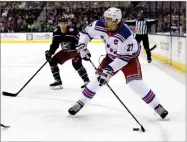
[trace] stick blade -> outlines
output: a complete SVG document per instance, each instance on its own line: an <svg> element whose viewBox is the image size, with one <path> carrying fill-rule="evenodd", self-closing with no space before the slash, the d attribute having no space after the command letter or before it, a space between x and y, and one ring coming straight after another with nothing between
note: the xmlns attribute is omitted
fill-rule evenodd
<svg viewBox="0 0 187 142"><path fill-rule="evenodd" d="M143 132L145 132L145 130L143 126L141 126L142 133Z"/></svg>
<svg viewBox="0 0 187 142"><path fill-rule="evenodd" d="M5 128L9 128L11 126L6 126L2 124L1 123L1 127Z"/></svg>
<svg viewBox="0 0 187 142"><path fill-rule="evenodd" d="M149 50L151 51L155 49L156 47L156 45L155 45Z"/></svg>
<svg viewBox="0 0 187 142"><path fill-rule="evenodd" d="M16 94L3 91L2 94L5 96L16 97L18 95Z"/></svg>

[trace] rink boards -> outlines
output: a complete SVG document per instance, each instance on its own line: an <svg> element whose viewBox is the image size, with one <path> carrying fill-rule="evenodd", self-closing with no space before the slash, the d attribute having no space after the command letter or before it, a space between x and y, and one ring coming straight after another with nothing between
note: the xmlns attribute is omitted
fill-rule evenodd
<svg viewBox="0 0 187 142"><path fill-rule="evenodd" d="M177 69L183 72L186 72L186 66L185 59L186 55L185 51L186 39L185 37L178 37L163 35L150 35L152 34L149 35L150 47L153 47L154 45L158 46L152 52L152 56L157 59L172 66ZM1 36L1 43L10 44L25 44L42 43L40 44L47 43L51 44L52 34L52 33L2 33ZM90 42L90 43L97 44L102 44L103 42L101 40L95 39Z"/></svg>
<svg viewBox="0 0 187 142"><path fill-rule="evenodd" d="M185 37L178 37L162 35L149 35L150 47L153 47L154 45L158 46L152 52L152 56L157 59L172 66L177 69L183 72L186 72L185 63L185 59L186 55L185 51L186 39Z"/></svg>

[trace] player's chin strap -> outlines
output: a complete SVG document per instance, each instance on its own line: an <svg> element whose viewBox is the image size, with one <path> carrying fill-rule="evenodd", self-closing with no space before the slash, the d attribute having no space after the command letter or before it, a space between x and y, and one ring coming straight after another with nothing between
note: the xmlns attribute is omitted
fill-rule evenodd
<svg viewBox="0 0 187 142"><path fill-rule="evenodd" d="M115 21L113 21L113 26L111 30L112 31L114 31L116 27L121 21L119 21L119 22L115 24Z"/></svg>
<svg viewBox="0 0 187 142"><path fill-rule="evenodd" d="M114 31L116 27L118 24L119 23L115 24L114 25L115 20L113 23L113 27L112 27L111 31Z"/></svg>
<svg viewBox="0 0 187 142"><path fill-rule="evenodd" d="M112 92L118 100L125 108L134 119L140 126L142 131L145 132L145 129L144 128L136 118L131 112L125 105L117 95L114 91L109 85L108 83L106 84L108 87ZM94 64L90 58L89 59L90 63L91 63L95 70L97 70L96 66Z"/></svg>

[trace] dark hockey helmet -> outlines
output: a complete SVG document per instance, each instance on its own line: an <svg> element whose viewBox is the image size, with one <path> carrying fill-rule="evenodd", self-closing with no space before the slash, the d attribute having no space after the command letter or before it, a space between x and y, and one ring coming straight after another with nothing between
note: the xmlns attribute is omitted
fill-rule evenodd
<svg viewBox="0 0 187 142"><path fill-rule="evenodd" d="M61 22L68 22L68 20L65 16L61 16L63 17L58 18L58 23Z"/></svg>

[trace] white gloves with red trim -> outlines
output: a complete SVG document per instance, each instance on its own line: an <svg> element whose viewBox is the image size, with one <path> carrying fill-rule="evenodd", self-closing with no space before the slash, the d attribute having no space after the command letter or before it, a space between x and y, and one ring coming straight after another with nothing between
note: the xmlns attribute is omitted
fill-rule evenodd
<svg viewBox="0 0 187 142"><path fill-rule="evenodd" d="M90 51L89 51L84 43L79 44L76 48L76 49L78 52L81 58L87 61L89 61L91 56Z"/></svg>

